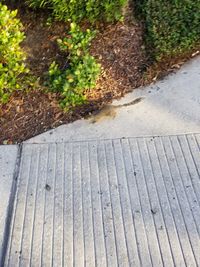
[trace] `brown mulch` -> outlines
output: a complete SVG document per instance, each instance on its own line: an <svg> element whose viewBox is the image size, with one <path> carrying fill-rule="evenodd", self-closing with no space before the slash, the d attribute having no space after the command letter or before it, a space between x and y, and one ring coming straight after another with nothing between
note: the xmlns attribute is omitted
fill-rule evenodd
<svg viewBox="0 0 200 267"><path fill-rule="evenodd" d="M95 90L91 90L86 92L89 102L83 106L77 108L65 114L59 107L56 94L46 93L40 88L34 91L22 92L15 92L8 103L0 107L0 143L18 143L59 125L70 122L88 115L113 99L121 97L127 92L140 85L143 73L143 69L146 62L142 38L142 28L134 22L129 25L123 25L121 22L114 25L104 25L104 29L100 28L100 32L95 39L91 48L91 52L97 59L101 63L103 68L102 73ZM45 14L23 9L19 11L19 16L23 24L27 38L23 44L24 48L28 55L27 63L33 74L40 78L39 84L43 82L44 78L50 64L54 60L59 61L61 65L65 63L67 55L61 54L57 46L56 40L67 33L67 26L65 23L55 22L50 26L45 25L47 17Z"/></svg>
<svg viewBox="0 0 200 267"><path fill-rule="evenodd" d="M144 74L148 69L148 82L161 77L163 73L170 71L177 67L171 68L171 61L164 66L154 66L154 68L148 68L148 59L145 53L145 48L143 42L143 31L141 26L133 21L124 24L120 23L100 26L100 31L93 43L91 47L91 52L102 65L102 74L98 81L96 88L86 92L88 103L65 114L58 105L58 95L51 93L46 93L43 89L42 83L45 79L45 75L51 62L55 59L61 66L66 63L67 55L60 52L58 48L56 40L66 35L68 29L66 23L55 22L50 26L46 25L47 14L40 12L35 12L21 8L19 11L19 17L23 23L25 32L27 37L23 46L28 55L27 63L32 73L39 78L37 83L41 84L34 90L20 91L13 94L9 102L5 105L0 105L0 142L5 144L18 143L62 124L71 122L89 115L114 99L121 97L126 93L141 85L145 84ZM174 60L174 65L177 65L177 60ZM178 66L182 64L183 59Z"/></svg>

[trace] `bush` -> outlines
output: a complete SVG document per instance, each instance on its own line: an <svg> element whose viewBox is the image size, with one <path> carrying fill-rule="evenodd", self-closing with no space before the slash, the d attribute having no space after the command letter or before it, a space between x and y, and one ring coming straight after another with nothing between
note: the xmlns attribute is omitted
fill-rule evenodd
<svg viewBox="0 0 200 267"><path fill-rule="evenodd" d="M127 0L78 0L74 1L70 0L27 0L28 5L34 8L38 7L52 9L54 15L57 19L66 21L68 20L78 22L85 18L91 22L102 19L109 21L119 20L122 16L123 7L127 4Z"/></svg>
<svg viewBox="0 0 200 267"><path fill-rule="evenodd" d="M172 0L168 1L158 0L135 0L137 10L143 17L145 21L147 33L146 41L148 46L153 49L154 56L157 60L161 60L164 57L181 53L191 48L197 44L200 40L200 1L192 0Z"/></svg>
<svg viewBox="0 0 200 267"><path fill-rule="evenodd" d="M9 11L5 5L0 4L0 102L6 103L8 101L9 97L12 92L20 87L19 83L19 77L22 73L26 73L27 71L24 63L25 57L24 53L20 47L20 43L24 40L24 34L21 32L22 26L20 22L16 17L17 11Z"/></svg>
<svg viewBox="0 0 200 267"><path fill-rule="evenodd" d="M89 47L91 40L95 37L95 32L91 32L89 29L85 32L82 32L79 26L74 23L71 23L70 37L62 39L64 40L59 39L58 42L60 49L69 53L68 59L69 63L67 67L63 70L59 68L58 64L55 62L52 63L49 69L49 81L50 89L54 92L60 92L62 98L60 102L61 106L67 111L71 105L73 107L84 103L86 99L84 95L84 91L95 87L97 79L100 73L100 65L96 61L89 53Z"/></svg>

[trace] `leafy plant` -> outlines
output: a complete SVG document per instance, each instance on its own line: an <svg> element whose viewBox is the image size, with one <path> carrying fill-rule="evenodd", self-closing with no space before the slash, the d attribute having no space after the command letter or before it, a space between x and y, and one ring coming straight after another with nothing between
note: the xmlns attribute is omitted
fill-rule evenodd
<svg viewBox="0 0 200 267"><path fill-rule="evenodd" d="M127 4L128 0L27 0L28 5L34 8L38 7L41 8L47 8L52 10L53 14L57 19L62 20L69 21L67 20L78 22L85 18L92 22L97 21L95 20L103 19L107 21L112 21L121 19L123 7Z"/></svg>
<svg viewBox="0 0 200 267"><path fill-rule="evenodd" d="M71 23L70 37L62 39L64 40L59 39L58 42L60 49L69 53L69 57L68 58L69 64L67 68L63 70L61 70L56 62L52 63L49 69L49 81L50 89L55 92L60 92L62 98L60 102L61 106L67 111L71 105L73 107L84 103L86 99L84 93L85 89L90 89L95 87L97 79L100 73L100 65L96 61L94 57L89 54L89 48L91 41L94 37L95 33L88 29L86 32L82 32L79 26L75 23Z"/></svg>
<svg viewBox="0 0 200 267"><path fill-rule="evenodd" d="M22 25L16 17L17 11L9 11L7 6L0 4L0 102L5 103L7 102L11 93L15 90L20 89L19 79L20 81L20 75L28 72L27 68L26 68L24 63L25 57L24 53L20 47L20 43L25 39L24 33L20 30L22 29Z"/></svg>
<svg viewBox="0 0 200 267"><path fill-rule="evenodd" d="M168 1L156 0L135 0L136 9L143 18L145 22L146 26L146 42L153 52L156 59L161 61L163 57L170 56L181 53L191 48L200 42L200 1L192 0L172 0Z"/></svg>

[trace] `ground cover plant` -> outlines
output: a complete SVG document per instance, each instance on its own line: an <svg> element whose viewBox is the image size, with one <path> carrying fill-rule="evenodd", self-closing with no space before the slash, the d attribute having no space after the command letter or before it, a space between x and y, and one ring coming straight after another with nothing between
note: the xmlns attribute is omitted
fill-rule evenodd
<svg viewBox="0 0 200 267"><path fill-rule="evenodd" d="M68 60L65 65L64 69L60 69L58 64L54 61L50 66L49 71L49 83L50 89L54 92L61 92L62 97L60 102L61 106L67 111L72 105L72 107L83 104L85 102L86 98L84 94L85 89L93 89L96 85L96 81L100 73L100 64L97 63L94 57L90 55L89 51L89 47L92 40L95 36L95 32L88 29L84 33L76 23L71 23L70 28L69 37L67 38L57 40L59 46L62 51L66 51L69 53Z"/></svg>
<svg viewBox="0 0 200 267"><path fill-rule="evenodd" d="M0 70L1 74L0 95L0 143L8 143L19 142L64 123L70 122L88 116L116 98L120 97L137 87L154 81L168 72L180 67L185 60L199 53L199 3L192 0L173 0L165 2L149 0L117 0L87 1L79 0L74 1L62 0L3 0L4 11L7 15L0 13L0 27L4 27L0 34ZM11 38L5 39L2 43L5 28ZM10 22L13 28L9 33L8 27ZM5 27L5 18L11 18ZM28 80L24 79L29 68ZM11 45L5 43L6 39ZM17 9L19 13L12 11Z"/></svg>

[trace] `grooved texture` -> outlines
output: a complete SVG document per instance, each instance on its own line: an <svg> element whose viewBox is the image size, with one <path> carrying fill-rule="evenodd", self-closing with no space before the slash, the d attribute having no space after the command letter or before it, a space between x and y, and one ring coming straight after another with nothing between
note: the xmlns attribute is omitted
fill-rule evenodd
<svg viewBox="0 0 200 267"><path fill-rule="evenodd" d="M100 141L48 144L24 144L23 149L15 204L5 266L59 266L76 267L89 266L109 266L131 266L136 267L165 266L169 267L200 266L200 135L188 135L165 137L120 139Z"/></svg>

